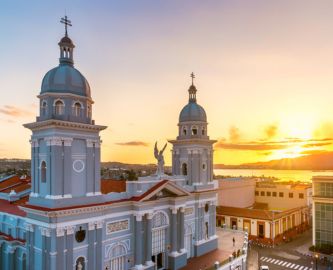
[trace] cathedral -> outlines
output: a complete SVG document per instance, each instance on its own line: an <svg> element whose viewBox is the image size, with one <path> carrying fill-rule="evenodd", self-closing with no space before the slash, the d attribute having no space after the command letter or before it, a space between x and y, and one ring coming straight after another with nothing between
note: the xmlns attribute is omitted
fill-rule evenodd
<svg viewBox="0 0 333 270"><path fill-rule="evenodd" d="M200 256L217 248L218 242L215 229L216 223L217 186L213 178L213 145L216 141L210 139L208 135L206 111L197 102L197 90L193 81L188 90L189 97L188 102L180 112L178 124L179 132L175 139L168 142L172 145L172 176L163 174L163 164L159 164L156 174L126 182L126 191L120 192L102 192L101 185L100 166L101 144L100 133L107 126L97 125L92 118L93 102L91 89L87 80L74 66L74 44L67 32L67 27L70 23L66 16L63 20L66 27L65 35L58 44L60 53L59 65L47 72L42 81L39 98L39 114L34 122L23 125L31 131L31 186L28 194L8 183L8 197L0 199L0 270L41 270L50 269L77 270L180 269L185 266L190 258ZM17 185L22 186L22 179L17 179ZM9 180L2 180L0 186L5 184ZM161 151L155 155L162 159Z"/></svg>

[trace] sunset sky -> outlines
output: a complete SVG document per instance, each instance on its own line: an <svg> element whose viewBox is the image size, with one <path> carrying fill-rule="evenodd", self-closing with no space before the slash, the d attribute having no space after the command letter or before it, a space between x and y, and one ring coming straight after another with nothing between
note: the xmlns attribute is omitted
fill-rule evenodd
<svg viewBox="0 0 333 270"><path fill-rule="evenodd" d="M262 161L332 151L333 143L333 0L326 0L261 0L188 0L56 1L32 1L0 0L0 59L0 97L0 158L30 158L30 131L24 128L21 124L34 121L37 114L38 95L43 75L58 64L58 42L64 34L63 26L59 22L66 11L73 24L68 33L76 45L74 53L75 67L81 71L89 81L94 101L93 115L97 124L107 125L108 129L102 132L102 160L135 163L154 163L153 148L156 139L160 145L177 136L177 126L179 113L188 100L188 91L191 71L196 74L195 84L198 90L198 103L205 108L209 123L208 132L211 138L219 140L215 146L215 163L234 164ZM171 164L170 151L166 151L166 163Z"/></svg>

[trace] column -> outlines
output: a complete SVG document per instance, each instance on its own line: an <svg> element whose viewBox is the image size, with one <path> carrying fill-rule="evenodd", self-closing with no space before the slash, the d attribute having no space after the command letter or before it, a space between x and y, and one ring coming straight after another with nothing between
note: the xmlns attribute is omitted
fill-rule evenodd
<svg viewBox="0 0 333 270"><path fill-rule="evenodd" d="M8 264L9 268L7 269L15 269L15 264L14 260L15 248L13 247L12 246L8 253Z"/></svg>
<svg viewBox="0 0 333 270"><path fill-rule="evenodd" d="M181 207L179 213L179 252L183 252L185 251L184 248L184 214L185 210L184 207Z"/></svg>
<svg viewBox="0 0 333 270"><path fill-rule="evenodd" d="M57 257L56 261L56 265L57 269L63 269L64 265L64 259L65 241L65 232L64 228L57 228L56 233L57 242L56 247Z"/></svg>
<svg viewBox="0 0 333 270"><path fill-rule="evenodd" d="M152 218L153 214L152 213L148 213L147 215L146 213L146 265L152 265L152 260L151 262L152 254Z"/></svg>
<svg viewBox="0 0 333 270"><path fill-rule="evenodd" d="M65 138L64 141L64 150L63 148L64 154L64 193L65 197L69 197L72 192L71 171L72 173L72 154L71 147L73 139L71 138Z"/></svg>
<svg viewBox="0 0 333 270"><path fill-rule="evenodd" d="M172 208L171 211L171 238L172 236L171 243L171 253L176 254L177 252L177 210L176 208Z"/></svg>
<svg viewBox="0 0 333 270"><path fill-rule="evenodd" d="M142 216L141 214L137 214L135 217L135 252L134 250L135 256L135 268L138 269L142 268L142 251L143 253L142 241L140 241L142 234Z"/></svg>
<svg viewBox="0 0 333 270"><path fill-rule="evenodd" d="M26 228L26 232L27 240L26 238L27 244L27 260L26 265L27 263L27 269L33 269L32 267L34 264L34 225L30 224L27 224Z"/></svg>
<svg viewBox="0 0 333 270"><path fill-rule="evenodd" d="M88 226L88 269L93 269L95 264L94 265L95 258L94 260L95 248L95 224L93 223L89 223Z"/></svg>
<svg viewBox="0 0 333 270"><path fill-rule="evenodd" d="M103 254L102 249L102 235L103 221L100 221L96 222L96 253L94 254ZM93 269L102 269L102 259L97 259L96 262L96 267Z"/></svg>
<svg viewBox="0 0 333 270"><path fill-rule="evenodd" d="M66 260L66 265L68 270L73 269L73 248L74 234L75 226L69 226L67 227L66 228L66 245L67 249Z"/></svg>
<svg viewBox="0 0 333 270"><path fill-rule="evenodd" d="M213 236L216 235L216 206L214 201L212 205L213 210L212 221L212 234Z"/></svg>

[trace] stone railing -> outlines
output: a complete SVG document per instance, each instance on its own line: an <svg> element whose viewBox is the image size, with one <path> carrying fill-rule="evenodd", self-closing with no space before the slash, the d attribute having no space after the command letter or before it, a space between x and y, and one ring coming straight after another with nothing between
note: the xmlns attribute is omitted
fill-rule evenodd
<svg viewBox="0 0 333 270"><path fill-rule="evenodd" d="M241 251L236 253L237 254L230 255L228 259L221 262L215 262L214 266L210 270L216 269L217 270L235 270L233 269L242 270L246 270L247 261L248 245L248 233L244 231L244 240L243 244L242 249ZM238 231L241 232L243 231Z"/></svg>

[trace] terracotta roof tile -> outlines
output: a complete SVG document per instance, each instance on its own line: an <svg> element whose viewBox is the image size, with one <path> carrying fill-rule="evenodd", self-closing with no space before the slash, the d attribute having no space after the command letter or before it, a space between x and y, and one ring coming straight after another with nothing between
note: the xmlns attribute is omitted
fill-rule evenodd
<svg viewBox="0 0 333 270"><path fill-rule="evenodd" d="M19 216L25 217L26 215L26 213L22 210L19 208L17 204L11 203L10 202L6 200L0 199L0 211L3 212Z"/></svg>
<svg viewBox="0 0 333 270"><path fill-rule="evenodd" d="M118 193L122 192L126 192L126 181L124 180L116 180L108 179L105 179L101 180L101 191L104 195L105 194L112 192L118 192Z"/></svg>

